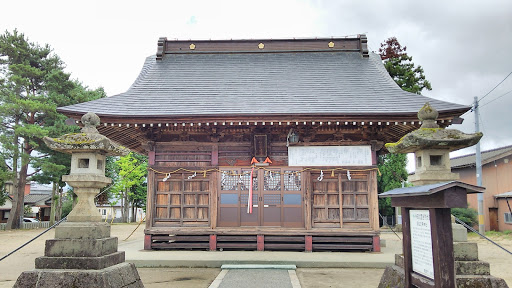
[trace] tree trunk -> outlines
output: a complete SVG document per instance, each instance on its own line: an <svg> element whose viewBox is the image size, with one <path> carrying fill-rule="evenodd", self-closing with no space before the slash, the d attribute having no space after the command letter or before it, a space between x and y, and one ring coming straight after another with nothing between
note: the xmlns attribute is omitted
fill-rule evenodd
<svg viewBox="0 0 512 288"><path fill-rule="evenodd" d="M133 205L133 202L131 207L132 213L131 222L136 222L136 208L134 204Z"/></svg>
<svg viewBox="0 0 512 288"><path fill-rule="evenodd" d="M18 191L18 176L17 169L18 171L19 150L18 145L19 137L15 133L13 141L13 145L18 148L14 148L12 168L13 174L12 180L13 186L12 190L13 196L13 201L11 210L9 218L7 222L6 228L7 230L14 229L18 229L20 226L20 218L19 220L20 211L23 211L23 195L21 198L21 207L17 204L20 203ZM15 119L15 123L18 123L19 119Z"/></svg>
<svg viewBox="0 0 512 288"><path fill-rule="evenodd" d="M128 189L125 190L123 205L124 215L124 222L128 223L130 218L129 217L129 209L130 205L128 199Z"/></svg>
<svg viewBox="0 0 512 288"><path fill-rule="evenodd" d="M57 200L55 196L56 195L57 185L54 181L52 188L51 205L50 217L49 222L50 222L49 225L51 226L54 224L55 220L55 216Z"/></svg>
<svg viewBox="0 0 512 288"><path fill-rule="evenodd" d="M22 165L19 174L17 192L14 196L15 200L15 203L13 203L13 208L10 215L9 220L13 219L11 223L10 229L17 229L21 228L21 219L24 215L24 203L25 189L28 167L28 163L26 164L22 163ZM21 161L24 162L26 161Z"/></svg>
<svg viewBox="0 0 512 288"><path fill-rule="evenodd" d="M56 220L59 221L62 219L62 196L63 190L59 185L58 190L58 204L56 212Z"/></svg>

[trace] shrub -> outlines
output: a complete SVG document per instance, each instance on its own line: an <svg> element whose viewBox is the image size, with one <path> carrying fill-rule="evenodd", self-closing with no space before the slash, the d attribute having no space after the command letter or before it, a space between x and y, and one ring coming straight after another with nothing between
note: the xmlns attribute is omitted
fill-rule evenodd
<svg viewBox="0 0 512 288"><path fill-rule="evenodd" d="M451 214L459 219L469 226L472 227L478 223L477 219L478 219L478 211L472 208L452 208L451 210Z"/></svg>

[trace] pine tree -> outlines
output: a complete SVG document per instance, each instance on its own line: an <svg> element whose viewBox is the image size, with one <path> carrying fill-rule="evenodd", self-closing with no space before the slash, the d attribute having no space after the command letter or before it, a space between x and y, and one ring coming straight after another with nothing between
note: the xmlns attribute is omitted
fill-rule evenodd
<svg viewBox="0 0 512 288"><path fill-rule="evenodd" d="M400 87L404 90L412 93L421 94L422 89L432 90L431 84L425 77L423 68L420 66L415 67L415 65L412 61L412 56L409 56L406 51L407 47L406 46L402 47L395 36L387 39L384 43L381 43L381 48L379 48L379 53L386 69L390 75L397 84Z"/></svg>
<svg viewBox="0 0 512 288"><path fill-rule="evenodd" d="M16 229L20 227L20 220L23 215L24 189L28 177L40 172L54 170L62 172L66 169L56 161L47 160L51 152L45 150L42 140L43 136L57 136L68 128L60 129L64 126L63 117L55 111L57 107L81 102L87 98L83 94L73 98L73 91L83 89L78 82L70 80L70 75L64 72L64 64L58 56L53 53L49 45L42 46L28 41L22 33L15 30L11 33L6 31L0 38L0 141L2 156L6 161L6 165L11 165L8 174L14 185L13 205L7 225L7 229ZM37 170L29 175L28 171L30 164L34 164ZM104 93L100 91L94 92L94 98L104 97Z"/></svg>

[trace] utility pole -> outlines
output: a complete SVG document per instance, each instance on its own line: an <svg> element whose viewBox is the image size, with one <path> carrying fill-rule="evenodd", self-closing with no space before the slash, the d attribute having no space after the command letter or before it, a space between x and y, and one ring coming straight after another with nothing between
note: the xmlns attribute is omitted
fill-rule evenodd
<svg viewBox="0 0 512 288"><path fill-rule="evenodd" d="M477 193L478 207L478 213L479 233L484 234L485 232L484 216L483 201L483 193ZM475 152L476 160L476 171L477 185L482 187L482 165L481 161L480 140L476 145L476 154ZM478 98L474 96L475 125L475 131L476 133L480 132L479 125L479 108Z"/></svg>

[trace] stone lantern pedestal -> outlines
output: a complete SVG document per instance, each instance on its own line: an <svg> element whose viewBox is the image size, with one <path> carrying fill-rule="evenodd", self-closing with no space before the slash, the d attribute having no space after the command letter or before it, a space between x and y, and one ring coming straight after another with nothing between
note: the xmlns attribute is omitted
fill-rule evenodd
<svg viewBox="0 0 512 288"><path fill-rule="evenodd" d="M105 176L105 161L107 155L125 155L130 151L115 144L104 136L99 134L95 127L99 124L99 117L92 113L88 113L81 118L84 127L80 133L68 134L56 139L44 138L45 142L51 149L72 154L70 175L63 176L63 180L73 187L75 193L78 197L78 202L74 208L67 217L67 222L55 228L55 239L46 240L44 256L37 258L35 262L35 270L23 272L17 280L14 287L128 287L144 287L133 263L125 263L125 251L118 251L118 237L111 237L110 225L101 221L101 216L93 201L100 189L111 183L111 179Z"/></svg>

